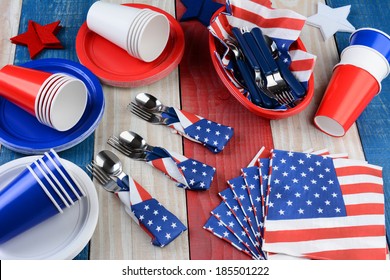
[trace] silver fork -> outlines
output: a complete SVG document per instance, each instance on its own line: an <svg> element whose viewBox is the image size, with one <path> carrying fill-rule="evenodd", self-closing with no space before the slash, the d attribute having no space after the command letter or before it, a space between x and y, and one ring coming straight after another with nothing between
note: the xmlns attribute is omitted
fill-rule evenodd
<svg viewBox="0 0 390 280"><path fill-rule="evenodd" d="M116 192L121 191L121 189L113 179L108 175L99 167L98 167L94 161L93 161L86 166L87 169L92 175L103 187L106 191L112 192Z"/></svg>
<svg viewBox="0 0 390 280"><path fill-rule="evenodd" d="M128 106L128 107L133 114L142 119L153 124L159 124L164 125L168 124L168 120L170 119L162 117L160 114L156 114L149 112L146 111L141 107L137 104L133 102L131 102Z"/></svg>
<svg viewBox="0 0 390 280"><path fill-rule="evenodd" d="M128 148L120 142L119 138L115 136L111 136L107 141L108 144L126 156L135 160L144 161L146 161L146 155L147 155L144 151L136 152L133 151Z"/></svg>
<svg viewBox="0 0 390 280"><path fill-rule="evenodd" d="M241 31L248 40L250 39L250 45L253 51L257 52L259 60L262 56L262 62L260 66L263 70L266 80L266 87L269 92L279 103L283 105L287 105L295 101L290 88L286 82L282 77L280 73L277 65L272 54L267 46L262 34L251 32L248 27L242 27Z"/></svg>

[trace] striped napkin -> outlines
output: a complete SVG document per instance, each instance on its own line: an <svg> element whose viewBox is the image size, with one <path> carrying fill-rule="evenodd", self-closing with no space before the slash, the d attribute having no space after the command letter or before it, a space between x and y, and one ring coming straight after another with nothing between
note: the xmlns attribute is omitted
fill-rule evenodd
<svg viewBox="0 0 390 280"><path fill-rule="evenodd" d="M354 260L385 259L389 257L386 239L384 198L382 174L382 168L363 161L349 159L346 154L330 154L327 150L304 152L287 151L274 149L268 152L264 149L249 166L241 169L241 179L235 178L227 181L229 187L220 193L225 207L230 213L221 213L221 205L211 212L213 217L217 211L224 224L218 223L211 217L203 227L210 232L228 242L241 251L248 253L255 259L329 259ZM237 235L246 237L247 246L237 246ZM221 227L227 228L225 235L221 235Z"/></svg>
<svg viewBox="0 0 390 280"><path fill-rule="evenodd" d="M147 151L146 162L161 171L171 179L177 182L177 186L185 189L194 190L206 190L210 188L215 172L215 168L194 159L185 157L184 155L169 151L160 147L154 147L152 151L153 152Z"/></svg>

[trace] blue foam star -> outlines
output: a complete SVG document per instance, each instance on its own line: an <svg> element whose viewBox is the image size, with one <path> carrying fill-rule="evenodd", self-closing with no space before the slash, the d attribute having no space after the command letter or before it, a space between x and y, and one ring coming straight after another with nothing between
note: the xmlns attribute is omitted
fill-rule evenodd
<svg viewBox="0 0 390 280"><path fill-rule="evenodd" d="M187 9L180 20L182 21L186 21L195 19L201 22L204 26L209 26L212 15L220 8L224 5L219 3L214 2L211 0L180 0Z"/></svg>

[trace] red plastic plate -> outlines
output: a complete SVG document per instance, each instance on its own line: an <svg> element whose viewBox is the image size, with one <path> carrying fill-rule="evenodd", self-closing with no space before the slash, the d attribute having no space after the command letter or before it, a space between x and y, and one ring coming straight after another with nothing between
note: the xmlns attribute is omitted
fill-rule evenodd
<svg viewBox="0 0 390 280"><path fill-rule="evenodd" d="M104 83L108 85L120 87L133 87L144 86L155 82L163 78L172 72L180 62L184 52L185 43L183 30L175 18L166 12L156 7L142 4L123 4L123 5L141 8L147 8L163 14L167 17L170 23L170 36L166 47L163 52L156 60L147 63L131 56L124 50L88 29L86 22L82 25L77 35L76 42L76 52L81 64L88 68Z"/></svg>

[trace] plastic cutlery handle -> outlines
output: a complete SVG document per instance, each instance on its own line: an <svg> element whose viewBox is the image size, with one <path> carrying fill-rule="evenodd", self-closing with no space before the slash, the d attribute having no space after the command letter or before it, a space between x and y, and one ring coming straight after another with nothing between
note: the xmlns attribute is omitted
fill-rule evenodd
<svg viewBox="0 0 390 280"><path fill-rule="evenodd" d="M232 31L235 37L238 42L239 46L248 62L250 63L250 65L253 69L260 70L260 66L258 64L256 59L251 50L249 46L245 40L244 37L239 28L233 26Z"/></svg>
<svg viewBox="0 0 390 280"><path fill-rule="evenodd" d="M258 89L254 82L254 80L253 76L252 76L247 64L243 60L239 59L236 60L241 75L250 94L252 103L259 106L266 106L263 102L261 96L258 92L257 89Z"/></svg>
<svg viewBox="0 0 390 280"><path fill-rule="evenodd" d="M277 72L278 70L278 66L275 61L271 52L263 36L261 29L257 27L256 27L251 30L251 34L252 34L254 39L261 51L263 55L265 60L266 60L268 65L272 72L273 73Z"/></svg>
<svg viewBox="0 0 390 280"><path fill-rule="evenodd" d="M265 58L265 57L262 52L259 48L254 38L250 32L246 32L242 35L246 41L246 42L253 54L253 55L257 61L257 63L262 71L266 76L271 75L272 75L273 71L274 70L270 67L271 65ZM276 65L275 61L274 64Z"/></svg>
<svg viewBox="0 0 390 280"><path fill-rule="evenodd" d="M297 80L288 67L279 57L276 61L279 67L279 69L283 77L292 90L293 94L297 96L295 97L302 98L306 94L306 90L298 80Z"/></svg>

